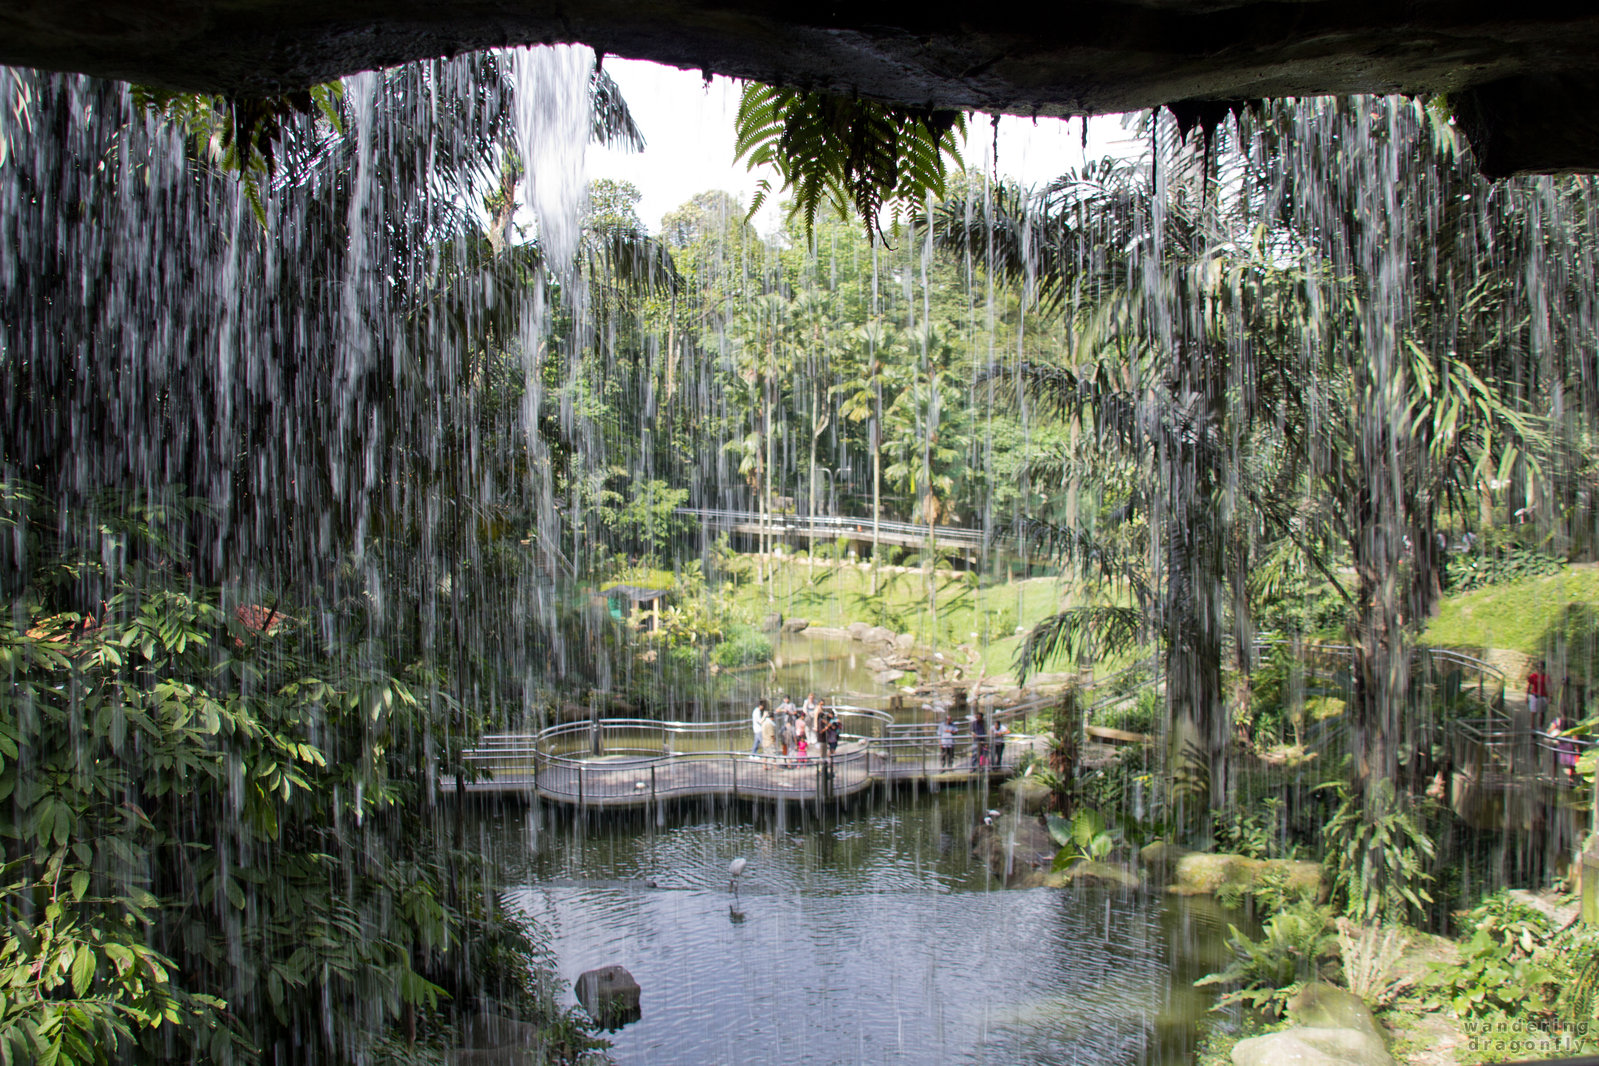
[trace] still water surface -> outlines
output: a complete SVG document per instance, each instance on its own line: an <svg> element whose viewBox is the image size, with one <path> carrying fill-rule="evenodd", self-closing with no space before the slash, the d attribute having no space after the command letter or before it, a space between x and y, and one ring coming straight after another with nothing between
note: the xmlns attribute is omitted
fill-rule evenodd
<svg viewBox="0 0 1599 1066"><path fill-rule="evenodd" d="M1224 962L1227 913L1134 894L1043 889L1005 890L969 855L968 836L987 804L979 791L947 790L939 794L902 797L823 819L773 807L585 817L508 808L480 823L488 844L525 883L508 901L545 930L563 978L613 962L627 967L642 985L642 1019L610 1035L622 1064L1176 1063L1190 1060L1195 1020L1210 1003L1190 982ZM736 901L728 889L728 862L739 855L748 860Z"/></svg>

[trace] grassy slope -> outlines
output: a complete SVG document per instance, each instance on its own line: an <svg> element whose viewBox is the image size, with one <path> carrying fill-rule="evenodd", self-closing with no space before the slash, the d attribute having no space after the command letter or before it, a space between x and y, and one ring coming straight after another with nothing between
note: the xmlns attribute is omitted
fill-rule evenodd
<svg viewBox="0 0 1599 1066"><path fill-rule="evenodd" d="M1496 585L1445 599L1422 639L1428 644L1466 649L1498 649L1567 663L1572 672L1591 678L1596 676L1599 654L1599 567L1570 567L1560 573Z"/></svg>
<svg viewBox="0 0 1599 1066"><path fill-rule="evenodd" d="M745 557L739 560L742 580L736 591L736 602L746 617L755 618L775 609L786 617L803 618L816 625L841 626L861 621L915 634L921 643L948 650L961 643L974 643L981 650L988 675L1011 674L1019 639L1014 630L1019 626L1028 626L1061 608L1060 583L1054 578L1033 578L980 589L942 573L937 578L938 630L935 635L925 576L919 571L895 573L886 569L878 574L878 594L873 597L871 570L849 565L811 567L797 561L780 564L769 587L755 579L755 560Z"/></svg>

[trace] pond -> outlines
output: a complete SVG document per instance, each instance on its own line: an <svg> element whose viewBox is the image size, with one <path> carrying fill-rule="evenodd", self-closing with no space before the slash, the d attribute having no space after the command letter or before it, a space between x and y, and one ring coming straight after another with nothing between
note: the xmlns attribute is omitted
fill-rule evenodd
<svg viewBox="0 0 1599 1066"><path fill-rule="evenodd" d="M714 694L735 706L743 707L764 696L775 706L785 692L798 704L812 691L835 701L863 705L877 705L898 691L895 686L876 683L867 662L875 653L862 643L850 639L785 632L775 637L772 662L725 672L715 679ZM914 675L908 676L905 683L914 683Z"/></svg>
<svg viewBox="0 0 1599 1066"><path fill-rule="evenodd" d="M988 799L977 789L892 798L823 819L778 807L580 816L512 806L484 814L478 828L510 879L523 881L507 902L544 930L563 978L613 962L628 967L642 986L642 1019L611 1034L616 1061L626 1064L782 1063L1175 1063L1192 1061L1196 1024L1214 1000L1191 981L1224 964L1226 923L1239 918L1212 905L1093 890L1005 889L970 853L968 838ZM736 898L729 890L728 863L740 855L748 860Z"/></svg>

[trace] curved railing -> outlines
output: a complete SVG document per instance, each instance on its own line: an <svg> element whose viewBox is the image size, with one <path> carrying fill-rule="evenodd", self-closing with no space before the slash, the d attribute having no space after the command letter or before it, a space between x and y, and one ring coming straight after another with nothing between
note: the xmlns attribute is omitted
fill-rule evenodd
<svg viewBox="0 0 1599 1066"><path fill-rule="evenodd" d="M748 720L693 723L632 719L597 719L559 724L533 734L488 735L463 756L473 781L492 781L496 790L530 789L549 799L588 805L622 805L689 795L724 794L735 797L789 798L847 796L871 785L869 746L881 740L894 719L886 712L869 708L832 705L841 723L840 747L830 758L821 753L770 755L751 751L752 732Z"/></svg>

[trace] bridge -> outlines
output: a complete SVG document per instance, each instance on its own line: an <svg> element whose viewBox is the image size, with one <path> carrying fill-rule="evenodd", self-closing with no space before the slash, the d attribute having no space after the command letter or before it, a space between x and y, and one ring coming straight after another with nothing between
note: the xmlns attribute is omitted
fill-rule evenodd
<svg viewBox="0 0 1599 1066"><path fill-rule="evenodd" d="M882 784L914 781L935 787L1011 777L1023 751L1039 749L1042 739L1015 731L1007 737L1001 765L974 766L974 742L968 730L957 735L953 755L946 767L934 725L897 723L891 714L876 709L830 705L839 717L841 733L838 751L830 758L812 752L806 757L750 754L751 728L748 719L698 723L611 718L559 724L536 733L486 736L463 759L473 772L441 783L465 793L524 798L585 807L634 807L668 800L712 796L730 799L825 801L849 798ZM1043 697L996 713L993 721L1021 722L1051 701Z"/></svg>
<svg viewBox="0 0 1599 1066"><path fill-rule="evenodd" d="M938 549L975 553L990 548L1014 546L1014 537L980 529L910 523L860 517L825 515L800 516L790 513L690 508L678 508L674 513L698 519L706 529L788 540L806 541L848 539L855 542L917 548L927 545L929 538Z"/></svg>

